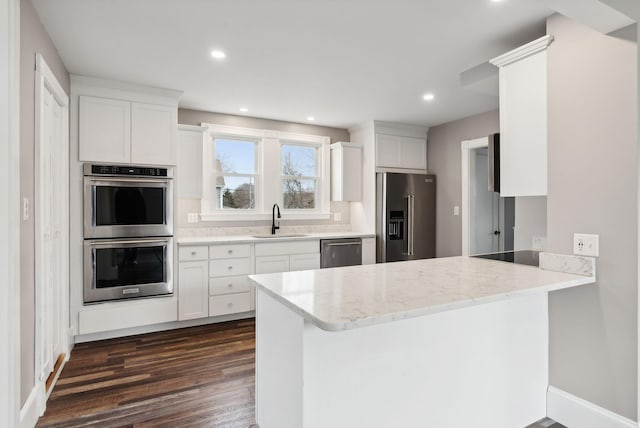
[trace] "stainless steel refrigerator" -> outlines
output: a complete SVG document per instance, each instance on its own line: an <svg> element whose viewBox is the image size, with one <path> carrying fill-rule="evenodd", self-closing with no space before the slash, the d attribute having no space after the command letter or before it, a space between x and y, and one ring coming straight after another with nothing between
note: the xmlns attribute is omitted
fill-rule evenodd
<svg viewBox="0 0 640 428"><path fill-rule="evenodd" d="M436 177L432 175L389 173L376 174L376 183L377 187L376 198L377 213L376 218L376 238L377 254L376 259L378 263L430 258L435 257L435 236L436 228L435 215Z"/></svg>

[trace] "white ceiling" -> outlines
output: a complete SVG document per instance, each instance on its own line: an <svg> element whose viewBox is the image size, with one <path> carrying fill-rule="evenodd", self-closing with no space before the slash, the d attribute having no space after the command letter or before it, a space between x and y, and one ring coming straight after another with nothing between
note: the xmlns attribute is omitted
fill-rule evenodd
<svg viewBox="0 0 640 428"><path fill-rule="evenodd" d="M314 115L318 125L348 127L372 119L431 126L497 108L497 97L461 88L459 73L544 34L544 18L552 13L540 0L504 0L498 3L487 0L103 0L32 0L69 72L185 91L180 107L240 115L239 107L250 108L246 115L304 123L308 115ZM215 48L223 49L228 57L222 61L212 59L209 52ZM432 91L437 98L431 102L422 101L422 94Z"/></svg>

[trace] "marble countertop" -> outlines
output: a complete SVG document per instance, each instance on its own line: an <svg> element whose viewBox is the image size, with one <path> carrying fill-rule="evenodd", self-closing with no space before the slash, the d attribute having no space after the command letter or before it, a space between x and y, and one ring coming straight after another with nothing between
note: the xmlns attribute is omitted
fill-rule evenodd
<svg viewBox="0 0 640 428"><path fill-rule="evenodd" d="M188 237L177 238L178 245L195 245L202 244L233 243L264 243L289 241L308 240L325 239L348 238L354 237L369 238L374 238L375 234L370 233L352 232L328 232L301 234L295 234L298 236L286 236L287 232L281 232L281 236L272 237L266 238L256 238L255 236L245 235L215 236L210 236Z"/></svg>
<svg viewBox="0 0 640 428"><path fill-rule="evenodd" d="M323 330L338 331L421 316L501 300L532 293L547 292L596 282L594 277L541 269L536 267L463 256L422 260L273 274L251 275L251 279L264 291Z"/></svg>

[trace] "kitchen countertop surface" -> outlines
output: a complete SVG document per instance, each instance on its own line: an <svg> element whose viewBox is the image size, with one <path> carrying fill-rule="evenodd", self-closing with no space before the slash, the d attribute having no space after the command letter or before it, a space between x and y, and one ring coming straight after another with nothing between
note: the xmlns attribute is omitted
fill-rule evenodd
<svg viewBox="0 0 640 428"><path fill-rule="evenodd" d="M366 238L372 238L376 235L372 233L350 232L327 232L317 233L299 234L295 233L295 236L286 236L288 232L280 232L276 237L258 238L254 236L246 235L214 236L192 237L187 237L177 238L178 245L188 245L226 243L262 243L305 240L345 238L357 237Z"/></svg>
<svg viewBox="0 0 640 428"><path fill-rule="evenodd" d="M250 275L251 279L264 291L323 330L338 331L441 312L510 298L528 294L552 291L596 282L594 277L544 270L537 267L463 256L326 269L272 274Z"/></svg>

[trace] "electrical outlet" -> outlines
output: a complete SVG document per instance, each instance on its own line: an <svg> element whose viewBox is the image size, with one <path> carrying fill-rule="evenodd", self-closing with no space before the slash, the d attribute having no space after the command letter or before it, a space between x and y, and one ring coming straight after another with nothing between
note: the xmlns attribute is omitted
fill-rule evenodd
<svg viewBox="0 0 640 428"><path fill-rule="evenodd" d="M28 220L30 215L29 212L29 199L25 197L24 199L23 197L23 221L27 221Z"/></svg>
<svg viewBox="0 0 640 428"><path fill-rule="evenodd" d="M337 221L341 221L341 213L339 212L335 212L333 216L334 217L334 221L339 222Z"/></svg>
<svg viewBox="0 0 640 428"><path fill-rule="evenodd" d="M573 250L575 255L592 256L596 257L599 256L599 235L591 234L584 234L574 233L573 245L574 249Z"/></svg>
<svg viewBox="0 0 640 428"><path fill-rule="evenodd" d="M199 221L199 214L197 213L188 213L187 220L188 223L198 223Z"/></svg>
<svg viewBox="0 0 640 428"><path fill-rule="evenodd" d="M460 207L458 206L454 206L453 209L453 215L455 216L459 216L460 214Z"/></svg>
<svg viewBox="0 0 640 428"><path fill-rule="evenodd" d="M532 241L532 249L536 251L542 251L545 249L546 245L546 237L542 236L533 236Z"/></svg>

